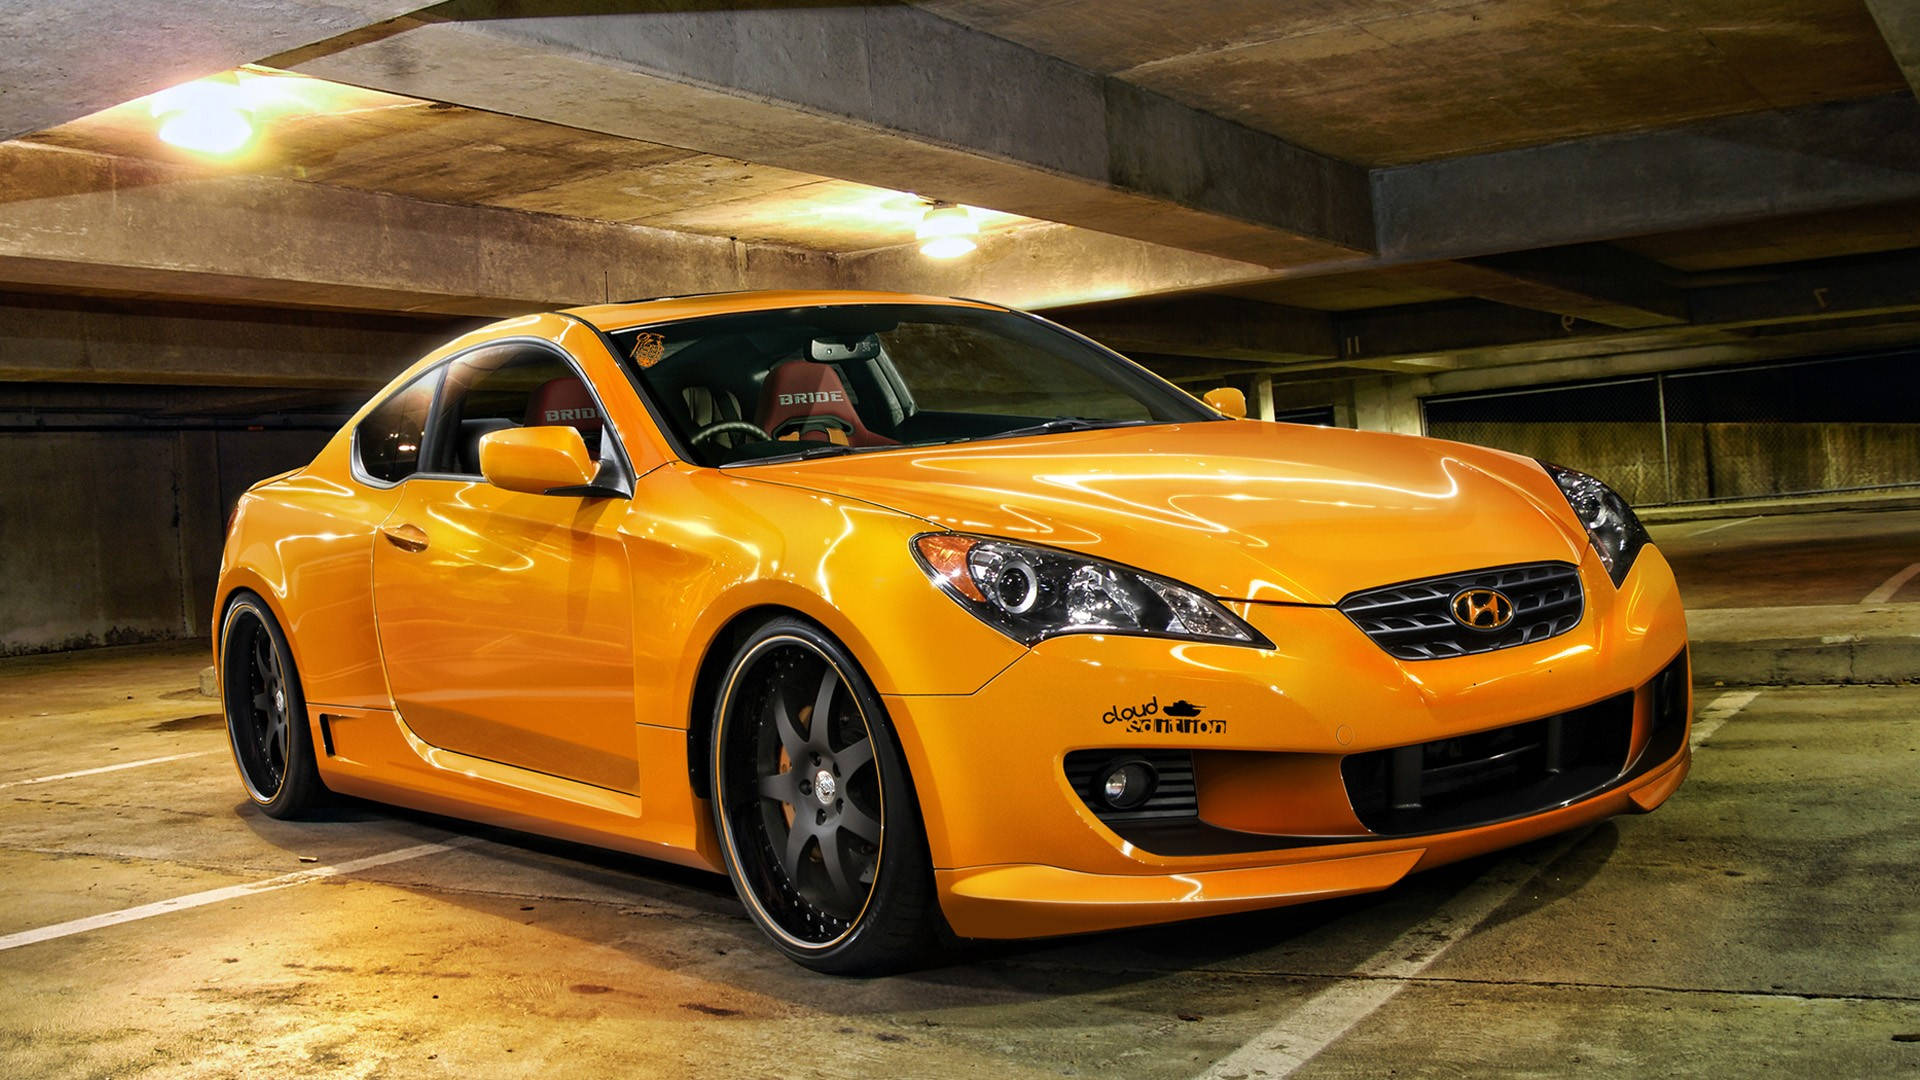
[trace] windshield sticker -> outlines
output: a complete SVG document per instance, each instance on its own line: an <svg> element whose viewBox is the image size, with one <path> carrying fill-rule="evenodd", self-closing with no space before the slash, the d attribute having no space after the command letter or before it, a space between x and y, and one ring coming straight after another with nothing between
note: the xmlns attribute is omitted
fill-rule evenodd
<svg viewBox="0 0 1920 1080"><path fill-rule="evenodd" d="M648 332L641 332L636 335L634 346L631 355L633 360L643 368L648 368L659 362L664 357L666 340L663 334Z"/></svg>

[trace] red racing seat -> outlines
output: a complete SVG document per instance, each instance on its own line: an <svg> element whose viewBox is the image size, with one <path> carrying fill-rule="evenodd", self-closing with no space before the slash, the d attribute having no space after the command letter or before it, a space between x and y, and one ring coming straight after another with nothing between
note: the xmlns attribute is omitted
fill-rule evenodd
<svg viewBox="0 0 1920 1080"><path fill-rule="evenodd" d="M771 368L764 382L758 407L757 423L773 438L798 438L813 441L836 441L829 432L839 431L851 446L896 445L896 441L868 430L854 409L840 377L832 366L807 360L793 360Z"/></svg>
<svg viewBox="0 0 1920 1080"><path fill-rule="evenodd" d="M579 378L564 375L542 384L529 397L524 426L571 426L580 432L590 454L598 454L603 419L595 402Z"/></svg>

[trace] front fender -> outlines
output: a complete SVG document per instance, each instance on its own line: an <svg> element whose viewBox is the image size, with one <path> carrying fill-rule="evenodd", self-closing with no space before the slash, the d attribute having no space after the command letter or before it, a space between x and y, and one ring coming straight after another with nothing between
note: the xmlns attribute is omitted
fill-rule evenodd
<svg viewBox="0 0 1920 1080"><path fill-rule="evenodd" d="M919 519L862 502L703 470L672 466L649 473L636 491L630 537L636 611L636 673L639 684L669 687L668 701L691 702L699 674L715 639L735 620L757 609L786 609L817 622L847 646L881 694L964 694L976 691L1026 650L968 614L931 584L910 553L910 537L934 527Z"/></svg>

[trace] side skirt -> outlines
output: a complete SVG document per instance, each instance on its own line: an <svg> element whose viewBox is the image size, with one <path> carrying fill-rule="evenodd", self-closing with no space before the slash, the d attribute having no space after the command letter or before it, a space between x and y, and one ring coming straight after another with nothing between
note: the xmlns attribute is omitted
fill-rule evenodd
<svg viewBox="0 0 1920 1080"><path fill-rule="evenodd" d="M723 866L698 802L686 791L683 731L637 724L643 786L653 777L666 777L663 794L644 803L656 812L645 813L640 795L602 788L440 748L423 741L395 712L310 704L309 710L321 779L331 791L372 801L636 854L718 873ZM687 806L671 794L676 783Z"/></svg>

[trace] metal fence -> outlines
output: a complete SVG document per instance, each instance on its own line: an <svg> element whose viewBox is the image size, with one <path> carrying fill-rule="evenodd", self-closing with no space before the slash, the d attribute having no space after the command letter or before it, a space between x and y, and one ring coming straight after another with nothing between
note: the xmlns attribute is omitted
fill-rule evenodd
<svg viewBox="0 0 1920 1080"><path fill-rule="evenodd" d="M1700 502L1920 485L1920 348L1893 352L1676 372L1554 386L1429 398L1422 401L1426 434L1514 451L1593 473L1638 505Z"/></svg>

